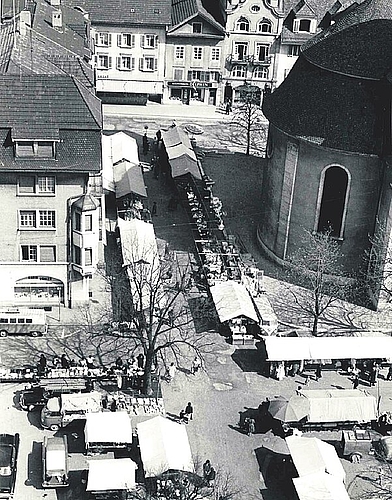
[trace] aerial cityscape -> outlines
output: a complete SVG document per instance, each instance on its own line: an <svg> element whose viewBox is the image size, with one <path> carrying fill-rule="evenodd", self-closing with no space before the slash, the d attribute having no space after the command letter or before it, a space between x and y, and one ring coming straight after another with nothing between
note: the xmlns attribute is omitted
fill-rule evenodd
<svg viewBox="0 0 392 500"><path fill-rule="evenodd" d="M150 0L3 0L0 4L0 237L0 499L35 500L384 500L392 498L392 194L392 4L385 0Z"/></svg>

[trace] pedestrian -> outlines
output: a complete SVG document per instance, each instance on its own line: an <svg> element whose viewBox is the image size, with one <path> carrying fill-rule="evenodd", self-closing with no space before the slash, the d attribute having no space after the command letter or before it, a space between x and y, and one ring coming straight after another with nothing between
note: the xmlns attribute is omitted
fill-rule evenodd
<svg viewBox="0 0 392 500"><path fill-rule="evenodd" d="M388 370L387 377L385 378L389 381L392 380L392 364L390 364Z"/></svg>
<svg viewBox="0 0 392 500"><path fill-rule="evenodd" d="M145 132L143 136L143 155L146 155L148 153L149 149L149 142L147 137L147 133Z"/></svg>
<svg viewBox="0 0 392 500"><path fill-rule="evenodd" d="M44 376L46 373L47 364L47 360L44 354L42 353L40 356L38 364L38 375L40 376Z"/></svg>
<svg viewBox="0 0 392 500"><path fill-rule="evenodd" d="M375 386L376 384L378 374L377 365L375 365L371 367L370 372L370 384L371 386Z"/></svg>
<svg viewBox="0 0 392 500"><path fill-rule="evenodd" d="M185 409L185 414L188 416L189 420L193 420L193 408L191 402L188 402L188 403Z"/></svg>
<svg viewBox="0 0 392 500"><path fill-rule="evenodd" d="M209 485L211 481L215 480L216 476L216 472L214 468L212 466L208 477L208 485Z"/></svg>
<svg viewBox="0 0 392 500"><path fill-rule="evenodd" d="M249 436L255 433L255 422L254 418L249 418L248 421L248 425L247 432L248 436Z"/></svg>
<svg viewBox="0 0 392 500"><path fill-rule="evenodd" d="M57 356L55 356L53 360L53 365L55 369L59 369L61 366L61 361L59 357Z"/></svg>
<svg viewBox="0 0 392 500"><path fill-rule="evenodd" d="M353 379L353 389L357 389L359 384L359 378L358 374L356 374Z"/></svg>
<svg viewBox="0 0 392 500"><path fill-rule="evenodd" d="M94 357L91 355L89 355L86 359L87 366L89 369L93 369L94 367Z"/></svg>
<svg viewBox="0 0 392 500"><path fill-rule="evenodd" d="M138 368L141 369L145 368L144 367L144 356L141 352L137 357Z"/></svg>
<svg viewBox="0 0 392 500"><path fill-rule="evenodd" d="M231 101L229 98L226 103L226 109L225 107L226 112L226 116L227 114L228 116L231 111Z"/></svg>
<svg viewBox="0 0 392 500"><path fill-rule="evenodd" d="M206 460L206 461L203 465L203 477L205 481L208 481L209 476L212 468L210 460Z"/></svg>
<svg viewBox="0 0 392 500"><path fill-rule="evenodd" d="M191 369L191 373L194 374L198 372L198 371L201 367L201 362L199 357L197 356L196 355L192 363Z"/></svg>
<svg viewBox="0 0 392 500"><path fill-rule="evenodd" d="M115 363L117 369L122 369L123 363L122 359L119 355L116 360Z"/></svg>
<svg viewBox="0 0 392 500"><path fill-rule="evenodd" d="M175 362L172 362L168 369L168 382L170 383L173 379L176 373L176 367L174 363Z"/></svg>
<svg viewBox="0 0 392 500"><path fill-rule="evenodd" d="M154 201L152 206L151 215L153 217L157 215L157 205L156 201Z"/></svg>
<svg viewBox="0 0 392 500"><path fill-rule="evenodd" d="M61 357L61 367L64 369L69 369L70 364L64 352Z"/></svg>
<svg viewBox="0 0 392 500"><path fill-rule="evenodd" d="M321 368L321 364L317 364L315 373L316 381L317 381L321 378L322 378Z"/></svg>

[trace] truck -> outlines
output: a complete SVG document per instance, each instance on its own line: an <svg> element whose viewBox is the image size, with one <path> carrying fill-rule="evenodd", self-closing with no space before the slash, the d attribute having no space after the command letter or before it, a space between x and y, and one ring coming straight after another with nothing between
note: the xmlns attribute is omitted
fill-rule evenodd
<svg viewBox="0 0 392 500"><path fill-rule="evenodd" d="M103 410L102 401L102 394L97 391L93 391L88 393L62 394L60 396L49 398L46 404L41 411L41 424L44 429L49 429L53 431L59 430L59 428L67 426L72 421L86 418L86 414L93 412L99 412Z"/></svg>

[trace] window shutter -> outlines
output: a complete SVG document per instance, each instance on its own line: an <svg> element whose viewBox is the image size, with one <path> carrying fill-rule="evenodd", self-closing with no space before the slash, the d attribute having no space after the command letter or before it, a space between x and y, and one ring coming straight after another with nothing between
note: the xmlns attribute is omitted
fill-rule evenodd
<svg viewBox="0 0 392 500"><path fill-rule="evenodd" d="M122 36L123 35L119 34L117 36L117 44L120 48L122 45Z"/></svg>
<svg viewBox="0 0 392 500"><path fill-rule="evenodd" d="M158 43L159 39L158 35L155 35L154 43L154 47L157 48L158 48Z"/></svg>
<svg viewBox="0 0 392 500"><path fill-rule="evenodd" d="M98 45L99 45L99 37L98 33L95 33L95 44Z"/></svg>
<svg viewBox="0 0 392 500"><path fill-rule="evenodd" d="M139 70L142 71L143 71L144 67L144 60L143 58L139 58Z"/></svg>
<svg viewBox="0 0 392 500"><path fill-rule="evenodd" d="M131 59L131 70L134 70L135 68L135 59L133 56Z"/></svg>
<svg viewBox="0 0 392 500"><path fill-rule="evenodd" d="M131 48L134 48L135 46L135 36L133 33L131 36Z"/></svg>
<svg viewBox="0 0 392 500"><path fill-rule="evenodd" d="M116 60L116 67L118 70L121 69L121 57L117 57Z"/></svg>
<svg viewBox="0 0 392 500"><path fill-rule="evenodd" d="M140 40L141 47L144 48L144 37L145 39L144 35L141 35Z"/></svg>
<svg viewBox="0 0 392 500"><path fill-rule="evenodd" d="M293 30L294 32L298 32L299 30L299 26L300 20L296 19L293 22Z"/></svg>
<svg viewBox="0 0 392 500"><path fill-rule="evenodd" d="M108 34L108 46L111 46L112 35L110 34Z"/></svg>
<svg viewBox="0 0 392 500"><path fill-rule="evenodd" d="M96 55L95 54L94 59L95 65L99 64L98 63L98 56Z"/></svg>
<svg viewBox="0 0 392 500"><path fill-rule="evenodd" d="M111 69L112 67L112 57L108 57L108 69Z"/></svg>
<svg viewBox="0 0 392 500"><path fill-rule="evenodd" d="M156 58L154 58L154 71L157 71L158 69L158 59Z"/></svg>

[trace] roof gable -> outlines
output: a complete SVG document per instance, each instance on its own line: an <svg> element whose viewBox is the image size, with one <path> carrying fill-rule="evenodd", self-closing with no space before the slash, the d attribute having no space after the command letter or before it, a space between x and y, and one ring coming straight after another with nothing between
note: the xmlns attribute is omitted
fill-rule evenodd
<svg viewBox="0 0 392 500"><path fill-rule="evenodd" d="M172 0L171 27L169 31L173 31L177 28L198 17L199 17L209 24L216 30L222 33L226 32L224 28L204 6L201 0Z"/></svg>

